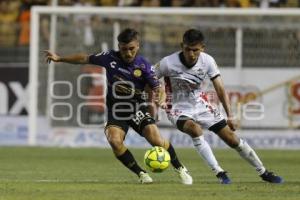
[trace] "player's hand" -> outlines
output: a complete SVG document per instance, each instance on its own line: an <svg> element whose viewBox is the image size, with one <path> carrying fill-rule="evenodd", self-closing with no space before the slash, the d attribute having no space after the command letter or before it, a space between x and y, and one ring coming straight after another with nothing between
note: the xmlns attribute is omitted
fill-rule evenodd
<svg viewBox="0 0 300 200"><path fill-rule="evenodd" d="M166 93L162 90L160 90L159 95L158 105L160 108L165 109L167 108L166 97Z"/></svg>
<svg viewBox="0 0 300 200"><path fill-rule="evenodd" d="M152 90L153 101L157 107L158 105L159 107L160 96L159 98L160 94L159 96L159 91L157 90L153 91Z"/></svg>
<svg viewBox="0 0 300 200"><path fill-rule="evenodd" d="M161 103L160 103L159 107L160 105L160 108L165 109L167 109L167 103L165 102Z"/></svg>
<svg viewBox="0 0 300 200"><path fill-rule="evenodd" d="M51 61L58 62L60 61L60 56L56 55L58 54L53 53L48 50L43 51L45 52L45 54L46 62L50 64Z"/></svg>
<svg viewBox="0 0 300 200"><path fill-rule="evenodd" d="M166 97L165 93L160 95L159 104L158 104L160 108L164 109L164 110L168 108L168 105L166 101Z"/></svg>
<svg viewBox="0 0 300 200"><path fill-rule="evenodd" d="M235 131L237 129L237 125L235 121L232 119L228 119L227 122L228 125L232 131Z"/></svg>

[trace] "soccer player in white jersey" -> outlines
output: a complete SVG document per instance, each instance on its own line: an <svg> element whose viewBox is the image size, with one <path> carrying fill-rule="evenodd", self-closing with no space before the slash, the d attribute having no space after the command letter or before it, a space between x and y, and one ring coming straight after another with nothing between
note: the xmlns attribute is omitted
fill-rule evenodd
<svg viewBox="0 0 300 200"><path fill-rule="evenodd" d="M216 134L228 145L239 153L241 157L247 161L253 166L264 181L272 183L283 183L282 178L267 170L253 149L242 139L238 138L234 132L236 128L230 106L228 97L227 97L218 67L213 57L204 52L204 37L201 31L194 29L188 29L183 36L183 41L181 45L181 50L163 58L156 66L156 73L159 79L164 77L166 97L165 103L161 106L166 110L169 120L181 131L191 136L194 145L198 152L216 174L220 181L224 184L230 183L230 179L226 176L226 172L220 167L208 143L204 140L202 128L206 128ZM207 76L211 80L218 97L227 115L227 119L214 107L208 102L204 91L202 87L204 81Z"/></svg>

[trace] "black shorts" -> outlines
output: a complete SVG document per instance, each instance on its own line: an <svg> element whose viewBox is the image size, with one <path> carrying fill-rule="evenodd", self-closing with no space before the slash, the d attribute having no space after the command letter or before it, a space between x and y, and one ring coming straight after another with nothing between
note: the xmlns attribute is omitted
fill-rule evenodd
<svg viewBox="0 0 300 200"><path fill-rule="evenodd" d="M150 124L155 124L155 120L153 119L148 111L148 107L146 105L133 103L129 102L123 102L123 104L119 102L112 104L108 103L107 106L108 106L107 111L107 123L105 129L105 131L108 127L115 126L121 128L126 134L129 128L129 127L133 128L136 132L142 136L143 136L143 132L144 127Z"/></svg>
<svg viewBox="0 0 300 200"><path fill-rule="evenodd" d="M209 126L209 130L217 134L218 134L218 132L222 129L227 126L227 124L226 119L225 121L224 119L216 123L210 127ZM184 125L186 122L186 121L190 120L195 121L195 120L189 117L182 115L178 118L177 123L177 127L180 131L184 132L183 129Z"/></svg>

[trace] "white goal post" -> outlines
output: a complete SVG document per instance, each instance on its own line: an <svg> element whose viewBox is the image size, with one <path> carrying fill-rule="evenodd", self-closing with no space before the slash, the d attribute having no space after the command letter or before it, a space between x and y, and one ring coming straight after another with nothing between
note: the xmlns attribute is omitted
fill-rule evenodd
<svg viewBox="0 0 300 200"><path fill-rule="evenodd" d="M252 28L255 30L263 28L278 29L278 35L281 36L285 30L300 31L294 24L295 22L299 27L300 9L263 9L207 8L164 8L122 7L68 7L34 6L31 10L30 60L29 65L30 69L29 78L29 131L28 144L33 145L38 144L37 140L38 128L38 121L39 113L38 102L40 97L39 90L39 79L41 56L41 38L41 15L49 16L76 15L99 15L109 19L111 17L121 19L123 17L128 20L147 21L147 16L156 17L168 17L168 23L179 23L177 24L187 23L189 27L207 27L208 31L221 27L232 32L231 43L234 43L231 56L223 56L224 62L223 66L228 67L224 69L225 84L246 86L252 83L249 76L255 76L258 74L252 69L243 69L244 66L251 67L253 62L253 58L245 58L244 39L244 31ZM266 81L262 83L263 87L261 90L293 78L297 73L295 66L299 60L296 54L295 61L287 64L290 67L283 73L281 68L274 69L274 76L278 76L274 82L269 83ZM48 46L51 50L55 50L57 41L56 34L56 23L50 29L51 36ZM112 43L111 47L117 49L117 44L116 37L120 30L120 25L117 20L113 26ZM295 118L290 116L279 126L288 128ZM55 75L54 66L49 68L53 70L47 78L51 81ZM272 123L259 122L258 124L266 127L273 126ZM262 67L268 67L272 66L271 57ZM264 37L250 31L247 36L256 37ZM257 121L253 123L249 122L250 127L257 125ZM283 119L272 119L274 124ZM268 69L262 69L261 73L268 73ZM218 37L219 32L215 31L213 37ZM293 104L293 100L288 99L289 105ZM283 64L278 64L285 68L285 62L282 61ZM248 20L243 25L243 18ZM289 87L288 84L293 84L289 82L284 86ZM228 80L225 76L230 77L230 82ZM221 35L224 39L228 36ZM251 46L251 41L246 44ZM232 73L236 77L232 79ZM46 90L50 88L48 83ZM233 60L227 62L228 58ZM171 20L174 15L174 22ZM161 27L163 32L165 27ZM254 52L250 48L249 52ZM257 65L258 61L252 65ZM282 90L278 95L282 95ZM275 22L272 21L275 17ZM271 96L270 99L275 98Z"/></svg>

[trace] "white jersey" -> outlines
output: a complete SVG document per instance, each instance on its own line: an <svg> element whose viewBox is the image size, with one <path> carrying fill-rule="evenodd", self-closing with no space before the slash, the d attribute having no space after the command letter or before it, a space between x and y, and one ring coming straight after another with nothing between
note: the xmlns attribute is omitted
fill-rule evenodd
<svg viewBox="0 0 300 200"><path fill-rule="evenodd" d="M180 51L163 58L157 65L156 68L156 73L158 78L165 77L165 82L166 90L167 94L172 96L171 103L175 103L183 101L193 102L198 102L200 97L203 95L203 88L204 81L207 77L211 79L221 74L214 59L214 58L207 54L203 52L201 52L197 62L192 68L187 68L181 61L179 57Z"/></svg>
<svg viewBox="0 0 300 200"><path fill-rule="evenodd" d="M186 116L193 119L204 127L208 128L221 121L224 119L221 113L208 102L204 90L203 85L206 78L213 79L221 74L213 57L205 53L201 52L196 64L192 68L188 68L180 61L180 52L176 52L164 58L156 65L156 73L159 79L164 76L167 99L167 103L168 107L167 111L168 117L173 124L176 125L177 121L180 116Z"/></svg>

